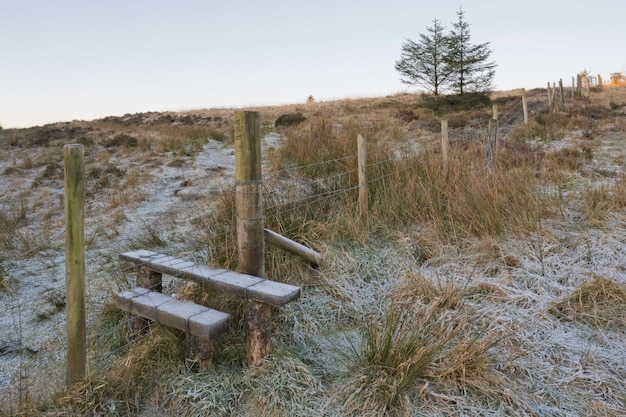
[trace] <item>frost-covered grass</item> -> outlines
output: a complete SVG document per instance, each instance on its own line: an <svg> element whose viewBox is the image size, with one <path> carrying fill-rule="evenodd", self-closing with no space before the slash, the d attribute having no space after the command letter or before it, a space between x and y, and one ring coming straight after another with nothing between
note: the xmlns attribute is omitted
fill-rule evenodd
<svg viewBox="0 0 626 417"><path fill-rule="evenodd" d="M125 190L144 189L141 199L120 199L118 204L96 199L89 223L90 373L88 380L68 392L63 389L62 346L63 315L53 311L56 287L27 292L39 276L62 276L59 243L23 261L0 258L9 289L0 295L4 304L38 306L20 320L17 308L1 323L8 330L0 341L0 414L228 416L399 416L502 415L521 416L622 415L626 396L626 267L623 163L624 119L598 107L585 112L585 102L577 102L571 117L542 115L533 128L519 135L533 142L526 148L505 148L500 156L500 171L491 174L481 166L482 151L471 148L452 150L450 169L444 176L440 156L429 148L428 115L424 109L412 109L406 96L388 100L330 103L331 112L314 102L305 110L320 117L295 129L278 143L272 138L269 156L266 189L267 225L322 252L325 261L315 270L300 260L269 247L266 255L269 277L302 286L302 298L274 312L273 354L259 367L243 367L243 332L238 319L228 333L216 340L213 366L206 373L192 374L184 368L184 337L179 333L154 325L147 337L131 344L126 341L126 316L106 305L110 292L131 285L132 275L114 262L120 250L147 246L225 267L236 267L231 186L209 181L210 191L202 193L202 175L228 172L229 148L204 139L201 130L189 128L190 144L180 143L174 126L152 130L171 139L151 143L119 137L121 149L93 150L102 169L94 171L94 184L125 184ZM367 223L358 218L355 190L347 190L341 173L354 167L335 161L329 172L316 171L315 159L307 162L306 172L283 169L290 164L278 157L286 140L327 133L339 141L317 150L325 158L339 152L337 160L349 154L350 135L364 128L374 150L380 145L402 147L409 136L425 153L407 163L393 163L401 152L374 158L371 215ZM243 310L242 302L199 294L196 287L166 280L165 291L217 305L224 310ZM300 141L286 145L293 158L316 157ZM35 227L31 199L24 193L25 218ZM20 213L5 204L4 219L16 219ZM409 122L388 121L398 114ZM39 311L48 315L40 321L33 320ZM37 177L23 166L19 172ZM613 103L622 100L611 90Z"/></svg>

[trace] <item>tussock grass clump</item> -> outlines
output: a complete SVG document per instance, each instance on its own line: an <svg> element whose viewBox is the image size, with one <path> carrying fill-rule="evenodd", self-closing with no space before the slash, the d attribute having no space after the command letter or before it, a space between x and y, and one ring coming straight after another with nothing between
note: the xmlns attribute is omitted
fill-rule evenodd
<svg viewBox="0 0 626 417"><path fill-rule="evenodd" d="M8 282L8 276L5 271L1 264L0 265L0 292L7 292L10 290L10 286ZM0 258L0 261L2 261L2 258Z"/></svg>
<svg viewBox="0 0 626 417"><path fill-rule="evenodd" d="M604 219L608 214L613 213L626 207L626 177L621 176L618 180L598 186L590 186L581 191L581 196L584 203L584 211L589 218L594 219Z"/></svg>
<svg viewBox="0 0 626 417"><path fill-rule="evenodd" d="M582 167L583 163L592 159L592 155L585 153L584 150L577 147L568 147L547 154L546 156L545 163L548 168L557 169L563 169L571 171L577 171Z"/></svg>
<svg viewBox="0 0 626 417"><path fill-rule="evenodd" d="M162 397L168 380L183 371L184 347L179 332L157 325L152 325L148 334L130 346L126 354L115 359L110 367L99 374L92 371L92 375L96 375L76 385L57 399L58 410L71 415L130 415L137 414L145 404L149 404L151 400Z"/></svg>
<svg viewBox="0 0 626 417"><path fill-rule="evenodd" d="M438 301L428 304L414 303L392 304L381 317L371 319L364 329L361 341L353 347L351 354L351 366L348 366L345 380L340 385L342 406L349 415L385 416L394 413L401 414L417 402L416 398L431 394L439 389L460 391L492 387L502 383L496 372L492 370L492 362L487 351L496 345L497 339L485 332L476 331L470 321L468 312L463 308L453 311L441 307Z"/></svg>
<svg viewBox="0 0 626 417"><path fill-rule="evenodd" d="M626 285L614 281L604 277L595 277L592 281L583 283L569 295L554 303L549 311L556 316L564 319L581 322L604 328L617 329L626 329Z"/></svg>
<svg viewBox="0 0 626 417"><path fill-rule="evenodd" d="M434 283L430 280L420 275L414 274L405 274L399 289L396 293L400 298L397 302L411 303L432 304L437 308L453 310L460 307L463 295L463 289L449 282L440 282Z"/></svg>
<svg viewBox="0 0 626 417"><path fill-rule="evenodd" d="M8 251L15 248L16 242L16 235L21 227L27 223L27 214L28 208L25 201L23 200L10 206L6 206L2 209L0 209L0 248L4 251Z"/></svg>

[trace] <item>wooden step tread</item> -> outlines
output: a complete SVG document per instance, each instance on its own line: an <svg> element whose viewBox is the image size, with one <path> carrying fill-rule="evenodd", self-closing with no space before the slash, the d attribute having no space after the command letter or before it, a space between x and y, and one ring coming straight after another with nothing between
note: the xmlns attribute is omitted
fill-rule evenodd
<svg viewBox="0 0 626 417"><path fill-rule="evenodd" d="M276 306L282 306L300 297L300 287L252 276L223 269L210 267L148 250L137 250L120 254L120 259L134 264L138 266L145 266L150 270L183 279L191 280L200 284L203 290L218 289Z"/></svg>
<svg viewBox="0 0 626 417"><path fill-rule="evenodd" d="M213 309L190 302L180 301L161 293L152 291L141 287L138 287L118 293L114 301L115 306L122 310L186 332L204 339L211 339L227 330L230 315Z"/></svg>

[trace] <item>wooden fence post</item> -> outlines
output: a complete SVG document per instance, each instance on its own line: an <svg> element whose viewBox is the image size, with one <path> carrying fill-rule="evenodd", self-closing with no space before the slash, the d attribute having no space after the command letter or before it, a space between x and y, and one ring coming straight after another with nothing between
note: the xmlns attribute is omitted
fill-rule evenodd
<svg viewBox="0 0 626 417"><path fill-rule="evenodd" d="M64 145L65 228L66 285L67 348L66 384L69 389L77 382L85 379L87 366L86 353L85 260L84 235L84 150L83 145L77 144Z"/></svg>
<svg viewBox="0 0 626 417"><path fill-rule="evenodd" d="M576 77L572 76L572 84L571 99L573 100L575 96L575 78Z"/></svg>
<svg viewBox="0 0 626 417"><path fill-rule="evenodd" d="M553 112L554 110L554 97L550 82L548 82L547 85L548 102L550 111Z"/></svg>
<svg viewBox="0 0 626 417"><path fill-rule="evenodd" d="M449 140L448 131L448 119L441 119L441 138L442 156L444 171L447 171L449 158L448 153Z"/></svg>
<svg viewBox="0 0 626 417"><path fill-rule="evenodd" d="M358 174L359 196L358 200L359 204L360 215L363 222L366 223L368 219L369 206L368 205L368 190L366 172L366 144L364 136L359 133L357 137L358 159Z"/></svg>
<svg viewBox="0 0 626 417"><path fill-rule="evenodd" d="M487 149L488 166L491 168L495 166L497 157L498 147L498 106L493 104L493 114L492 118L489 122L488 132Z"/></svg>
<svg viewBox="0 0 626 417"><path fill-rule="evenodd" d="M603 80L601 75L599 74L598 73L597 78L598 87L601 89L603 88Z"/></svg>
<svg viewBox="0 0 626 417"><path fill-rule="evenodd" d="M493 105L493 131L494 139L493 137L494 147L494 166L496 162L499 149L499 139L498 130L499 120L498 107L497 105Z"/></svg>
<svg viewBox="0 0 626 417"><path fill-rule="evenodd" d="M564 110L565 110L565 100L563 83L562 79L563 78L559 79L559 87L561 103L561 109Z"/></svg>
<svg viewBox="0 0 626 417"><path fill-rule="evenodd" d="M522 103L523 107L524 123L526 125L528 125L529 121L528 106L527 102L527 98L525 89L523 89L522 92Z"/></svg>
<svg viewBox="0 0 626 417"><path fill-rule="evenodd" d="M235 134L235 158L237 233L239 264L241 271L247 274L259 277L264 277L264 229L262 195L262 168L259 112L250 111L239 111L234 114ZM248 299L246 322L247 326L246 339L246 361L248 365L258 365L271 351L271 305Z"/></svg>

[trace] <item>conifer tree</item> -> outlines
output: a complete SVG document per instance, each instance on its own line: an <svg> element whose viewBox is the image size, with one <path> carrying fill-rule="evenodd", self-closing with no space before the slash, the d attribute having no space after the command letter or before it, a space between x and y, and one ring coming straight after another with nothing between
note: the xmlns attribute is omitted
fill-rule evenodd
<svg viewBox="0 0 626 417"><path fill-rule="evenodd" d="M493 79L495 75L495 69L497 65L489 60L492 51L489 46L489 43L477 44L471 44L470 25L465 19L463 9L457 12L458 20L453 24L453 28L448 36L448 50L445 58L445 62L451 73L451 87L453 91L459 94L472 93L485 93L490 91L493 87Z"/></svg>
<svg viewBox="0 0 626 417"><path fill-rule="evenodd" d="M433 19L433 27L426 27L427 34L420 33L418 43L408 39L403 43L401 57L396 63L395 68L401 75L401 81L407 84L416 85L425 91L437 96L446 91L449 84L450 73L448 64L445 59L448 52L448 39L443 32L445 29L437 19Z"/></svg>

